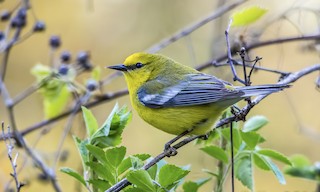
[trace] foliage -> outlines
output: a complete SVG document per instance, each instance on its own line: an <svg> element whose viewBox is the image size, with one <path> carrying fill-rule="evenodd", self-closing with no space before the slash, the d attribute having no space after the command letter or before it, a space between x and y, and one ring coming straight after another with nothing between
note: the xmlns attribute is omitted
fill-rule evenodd
<svg viewBox="0 0 320 192"><path fill-rule="evenodd" d="M148 154L139 154L126 156L126 147L120 146L122 131L131 119L131 114L126 107L119 108L116 104L110 115L100 128L93 114L87 108L82 107L83 115L88 135L88 138L82 140L76 137L74 139L81 157L84 171L83 176L70 168L61 168L61 171L73 177L89 189L95 191L103 191L114 185L122 179L127 178L129 182L134 184L124 190L127 192L140 191L153 192L176 190L180 186L186 192L197 191L204 184L214 178L216 178L216 191L222 191L225 180L230 173L231 158L230 153L230 128L218 129L213 132L206 141L199 140L197 145L201 145L200 150L207 154L212 158L221 163L223 169L228 171L214 170L203 170L210 176L196 181L187 181L183 182L184 177L190 172L190 166L181 167L169 164L162 160L146 171L142 166L153 158ZM254 190L254 165L260 169L273 172L278 181L282 184L285 184L285 178L280 170L273 160L281 162L289 166L292 165L291 161L284 155L277 151L258 147L265 140L257 131L267 124L268 120L262 116L254 116L247 121L242 129L240 129L238 123L234 123L233 133L234 137L234 149L235 177L245 186L252 191ZM217 143L224 143L224 145L217 145Z"/></svg>
<svg viewBox="0 0 320 192"><path fill-rule="evenodd" d="M268 10L257 6L250 6L252 7L248 7L241 11L235 12L232 16L232 26L246 26L256 21L262 17L267 11Z"/></svg>

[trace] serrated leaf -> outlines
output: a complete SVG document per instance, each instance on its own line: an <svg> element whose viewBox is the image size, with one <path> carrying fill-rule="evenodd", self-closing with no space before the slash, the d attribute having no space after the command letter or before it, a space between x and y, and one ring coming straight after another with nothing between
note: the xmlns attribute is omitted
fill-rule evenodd
<svg viewBox="0 0 320 192"><path fill-rule="evenodd" d="M265 141L263 137L259 134L256 132L240 132L241 136L243 140L247 145L250 149L254 149L258 144L264 141Z"/></svg>
<svg viewBox="0 0 320 192"><path fill-rule="evenodd" d="M125 156L126 152L126 148L123 146L119 147L115 147L107 150L105 154L106 154L106 157L108 161L113 167L117 168L121 163Z"/></svg>
<svg viewBox="0 0 320 192"><path fill-rule="evenodd" d="M147 192L151 192L156 191L155 188L155 187L150 176L146 170L133 170L132 172L128 173L127 177L128 181L140 188L142 188L140 189Z"/></svg>
<svg viewBox="0 0 320 192"><path fill-rule="evenodd" d="M89 110L85 107L83 106L81 107L82 111L84 120L87 132L90 138L98 129L98 123L96 119L90 110Z"/></svg>
<svg viewBox="0 0 320 192"><path fill-rule="evenodd" d="M232 26L245 26L250 24L256 21L261 17L267 12L267 9L262 8L257 6L251 6L241 11L235 12L231 17L233 21L232 24Z"/></svg>
<svg viewBox="0 0 320 192"><path fill-rule="evenodd" d="M253 153L253 159L256 166L264 170L269 171L270 169L268 165L267 165L263 159L264 158L263 156L259 154Z"/></svg>
<svg viewBox="0 0 320 192"><path fill-rule="evenodd" d="M169 186L172 188L175 183L179 182L179 180L186 176L190 171L189 170L185 170L181 168L174 165L166 164L159 170L158 181L161 185L163 188L170 189Z"/></svg>
<svg viewBox="0 0 320 192"><path fill-rule="evenodd" d="M81 183L86 187L86 183L83 177L78 173L74 170L70 168L66 167L62 167L61 169L60 167L60 171L67 174L71 176L77 180Z"/></svg>
<svg viewBox="0 0 320 192"><path fill-rule="evenodd" d="M245 186L252 191L253 191L253 172L252 163L252 159L250 156L246 156L246 157L239 159L235 164L235 175L238 180Z"/></svg>
<svg viewBox="0 0 320 192"><path fill-rule="evenodd" d="M202 148L199 149L203 151L207 154L215 158L220 161L225 162L223 163L228 163L228 157L225 151L223 150L219 147L211 145L209 147L209 145Z"/></svg>
<svg viewBox="0 0 320 192"><path fill-rule="evenodd" d="M98 147L94 146L90 144L87 144L86 147L93 156L99 161L103 164L107 164L108 163L104 150Z"/></svg>
<svg viewBox="0 0 320 192"><path fill-rule="evenodd" d="M119 111L117 103L108 118L102 126L102 127L98 129L98 130L93 136L92 143L98 143L106 147L111 146L115 146L121 143L121 139L122 139L121 135L125 127L130 120L131 118L131 112L129 112L127 107L123 107Z"/></svg>
<svg viewBox="0 0 320 192"><path fill-rule="evenodd" d="M243 126L242 132L245 132L256 131L263 127L264 126L269 122L267 118L263 116L257 115L252 117L244 123L244 128Z"/></svg>
<svg viewBox="0 0 320 192"><path fill-rule="evenodd" d="M111 183L112 185L115 184L117 179L115 175L115 170L113 169L108 168L100 163L94 162L91 161L86 163L94 172L96 174L101 178L102 178L107 181Z"/></svg>
<svg viewBox="0 0 320 192"><path fill-rule="evenodd" d="M277 151L270 149L261 149L257 151L258 153L269 157L275 160L277 160L281 162L291 166L292 164L290 160L284 155Z"/></svg>

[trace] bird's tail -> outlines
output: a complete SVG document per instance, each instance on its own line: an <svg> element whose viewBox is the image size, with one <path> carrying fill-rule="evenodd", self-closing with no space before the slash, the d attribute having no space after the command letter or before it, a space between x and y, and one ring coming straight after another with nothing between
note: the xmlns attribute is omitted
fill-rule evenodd
<svg viewBox="0 0 320 192"><path fill-rule="evenodd" d="M263 85L247 86L235 87L235 89L239 91L245 93L240 97L247 97L261 95L269 94L271 93L280 91L286 88L290 87L290 85L282 84L266 84L268 85Z"/></svg>

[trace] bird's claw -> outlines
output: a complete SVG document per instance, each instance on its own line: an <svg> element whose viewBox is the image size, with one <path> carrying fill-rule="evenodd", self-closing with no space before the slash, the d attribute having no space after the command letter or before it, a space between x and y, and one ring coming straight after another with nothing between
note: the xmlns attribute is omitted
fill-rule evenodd
<svg viewBox="0 0 320 192"><path fill-rule="evenodd" d="M176 149L169 144L165 144L164 151L165 152L168 154L165 156L169 157L177 155L177 153L178 153Z"/></svg>

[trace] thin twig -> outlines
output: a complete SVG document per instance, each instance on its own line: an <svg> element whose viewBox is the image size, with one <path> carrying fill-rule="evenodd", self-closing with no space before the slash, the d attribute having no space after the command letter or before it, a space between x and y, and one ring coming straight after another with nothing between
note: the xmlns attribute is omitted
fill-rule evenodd
<svg viewBox="0 0 320 192"><path fill-rule="evenodd" d="M17 152L15 156L13 159L12 152L14 148L14 145L12 143L10 138L6 139L5 140L5 145L6 143L8 157L12 167L13 171L14 172L10 174L13 178L15 182L17 192L20 192L21 188L25 185L23 183L19 182L18 178L18 174L16 169L17 167L17 162L18 154ZM6 134L5 133L4 128L4 123L3 121L1 125L2 129L2 135ZM10 128L8 125L8 132L10 135Z"/></svg>
<svg viewBox="0 0 320 192"><path fill-rule="evenodd" d="M246 85L246 82L240 78L238 76L234 66L232 56L230 44L229 37L229 31L232 23L232 19L231 18L228 24L228 26L225 32L226 41L227 47L227 52L228 62L230 65L231 70L233 75L233 79L234 81L238 81L243 84Z"/></svg>
<svg viewBox="0 0 320 192"><path fill-rule="evenodd" d="M234 153L233 138L233 122L230 122L230 146L231 152L230 150L231 156L231 191L234 192Z"/></svg>
<svg viewBox="0 0 320 192"><path fill-rule="evenodd" d="M286 43L296 41L305 41L316 40L320 40L320 34L313 34L315 35L310 35L300 36L290 37L284 38L274 39L263 41L257 42L250 44L245 47L246 51L249 52L249 51L260 47L272 45L277 44ZM211 66L212 64L219 63L228 59L228 55L226 54L224 54L217 58L213 59L212 60L199 65L199 66L196 67L197 70L202 70L206 68ZM256 69L258 69L257 66Z"/></svg>
<svg viewBox="0 0 320 192"><path fill-rule="evenodd" d="M146 52L153 53L157 52L183 37L188 35L202 26L211 21L222 16L224 14L236 7L247 1L248 0L239 0L227 5L221 6L212 13L199 21L198 21L191 25L186 27L179 31L174 34L168 38L165 39L154 45L146 50Z"/></svg>

